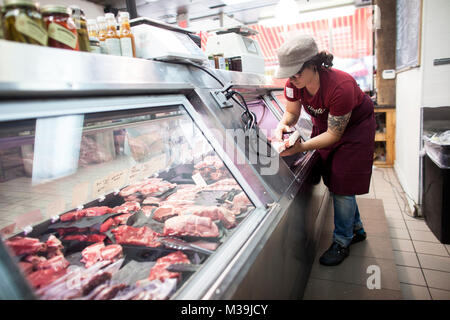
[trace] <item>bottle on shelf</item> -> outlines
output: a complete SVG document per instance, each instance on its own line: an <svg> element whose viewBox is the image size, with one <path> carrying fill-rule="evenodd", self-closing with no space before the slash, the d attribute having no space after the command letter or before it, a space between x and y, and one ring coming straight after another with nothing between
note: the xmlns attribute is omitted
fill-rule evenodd
<svg viewBox="0 0 450 320"><path fill-rule="evenodd" d="M107 54L121 56L120 38L117 32L117 25L116 20L113 13L106 13L105 16L107 26L107 30L105 38L105 42L107 51Z"/></svg>
<svg viewBox="0 0 450 320"><path fill-rule="evenodd" d="M79 51L79 46L77 32L75 24L70 15L69 10L66 6L56 5L47 5L42 7L41 11L44 23L47 27L48 37L48 46L51 47L72 50Z"/></svg>
<svg viewBox="0 0 450 320"><path fill-rule="evenodd" d="M89 52L90 50L89 35L88 37L87 23L85 15L83 11L80 7L74 5L70 6L70 7L72 18L74 21L77 31L79 46L80 51Z"/></svg>
<svg viewBox="0 0 450 320"><path fill-rule="evenodd" d="M102 53L99 38L98 31L98 27L95 19L91 19L87 20L87 26L89 38L90 48L90 52L97 53Z"/></svg>
<svg viewBox="0 0 450 320"><path fill-rule="evenodd" d="M134 36L131 31L129 20L129 12L121 12L120 11L118 21L119 19L120 29L119 33L122 56L136 57L136 53Z"/></svg>
<svg viewBox="0 0 450 320"><path fill-rule="evenodd" d="M101 53L107 54L106 41L107 26L105 17L103 16L99 16L98 18L97 16L98 35L98 39L100 42Z"/></svg>
<svg viewBox="0 0 450 320"><path fill-rule="evenodd" d="M44 24L41 13L39 12L37 3L32 0L4 0L4 6L2 16L3 23L2 24L4 34L4 38L7 40L37 45L46 46L48 41L47 31Z"/></svg>

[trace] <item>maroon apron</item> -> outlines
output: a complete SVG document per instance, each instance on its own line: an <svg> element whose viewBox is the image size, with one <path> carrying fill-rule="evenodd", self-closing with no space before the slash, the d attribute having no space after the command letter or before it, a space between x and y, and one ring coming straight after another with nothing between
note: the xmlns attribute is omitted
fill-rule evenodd
<svg viewBox="0 0 450 320"><path fill-rule="evenodd" d="M375 140L374 142L376 125L374 114L374 108L372 100L365 94L362 103L353 109L351 117L342 137L338 142L329 147L317 150L321 156L322 162L322 166L321 171L324 182L331 192L340 195L356 195L368 193L372 171ZM311 116L313 124L312 138L322 133L327 131L328 125L323 114L320 119L316 117L305 108L304 108ZM329 113L328 108L325 113Z"/></svg>

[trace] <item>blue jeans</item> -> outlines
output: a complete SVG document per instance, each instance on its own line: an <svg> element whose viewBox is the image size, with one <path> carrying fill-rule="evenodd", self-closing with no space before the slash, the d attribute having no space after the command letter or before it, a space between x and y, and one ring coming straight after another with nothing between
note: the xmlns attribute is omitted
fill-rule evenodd
<svg viewBox="0 0 450 320"><path fill-rule="evenodd" d="M335 228L333 234L333 241L338 243L342 246L346 247L350 244L353 237L354 231L359 231L357 230L363 229L363 225L360 216L359 210L357 205L355 196L343 196L332 193L333 198L334 214L334 220Z"/></svg>

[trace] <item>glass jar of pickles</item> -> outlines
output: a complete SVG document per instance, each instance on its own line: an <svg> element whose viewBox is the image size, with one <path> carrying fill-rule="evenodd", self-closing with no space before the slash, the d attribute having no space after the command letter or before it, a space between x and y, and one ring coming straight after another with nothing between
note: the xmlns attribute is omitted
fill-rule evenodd
<svg viewBox="0 0 450 320"><path fill-rule="evenodd" d="M70 5L71 15L73 20L75 24L77 31L78 40L79 44L79 50L82 51L89 52L90 50L89 36L88 34L87 23L85 15L82 9L77 6L73 5L71 7Z"/></svg>
<svg viewBox="0 0 450 320"><path fill-rule="evenodd" d="M18 42L47 46L47 32L43 22L42 17L38 10L37 5L33 0L5 0L4 3L3 30L5 39Z"/></svg>
<svg viewBox="0 0 450 320"><path fill-rule="evenodd" d="M51 47L66 49L79 51L79 46L76 26L70 15L67 7L59 5L47 5L41 8L44 23L47 27L48 35L48 46Z"/></svg>

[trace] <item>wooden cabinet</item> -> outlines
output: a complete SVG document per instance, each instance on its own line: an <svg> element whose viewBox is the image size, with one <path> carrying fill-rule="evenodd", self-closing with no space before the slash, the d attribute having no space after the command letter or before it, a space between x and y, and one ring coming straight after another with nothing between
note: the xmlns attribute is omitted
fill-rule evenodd
<svg viewBox="0 0 450 320"><path fill-rule="evenodd" d="M375 144L374 165L381 167L392 167L394 163L395 157L395 108L391 107L375 107L375 113L378 125L377 130L375 136Z"/></svg>

